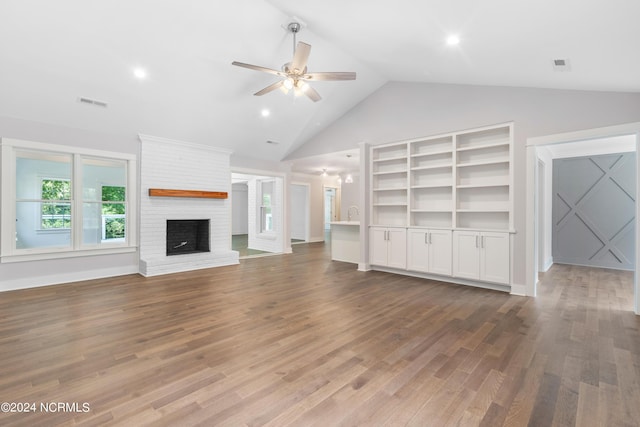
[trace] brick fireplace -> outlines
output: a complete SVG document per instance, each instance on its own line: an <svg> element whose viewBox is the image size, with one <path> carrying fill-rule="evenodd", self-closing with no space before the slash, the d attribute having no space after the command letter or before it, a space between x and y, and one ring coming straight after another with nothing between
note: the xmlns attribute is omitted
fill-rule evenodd
<svg viewBox="0 0 640 427"><path fill-rule="evenodd" d="M166 197L149 196L149 189L201 190L190 192L194 194L209 192L231 192L230 152L211 147L144 135L140 135L141 144L140 193L140 274L150 276L234 264L238 264L238 253L231 250L231 200L226 198L205 198L188 196L173 197L170 191ZM177 237L167 238L168 225L174 221L182 221L184 226ZM195 241L184 234L188 228L200 235ZM178 257L168 253L170 246L178 252Z"/></svg>

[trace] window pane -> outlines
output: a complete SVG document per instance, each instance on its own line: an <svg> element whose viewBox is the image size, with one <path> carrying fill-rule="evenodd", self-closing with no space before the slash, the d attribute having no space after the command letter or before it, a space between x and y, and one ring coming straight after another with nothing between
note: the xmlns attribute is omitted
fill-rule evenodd
<svg viewBox="0 0 640 427"><path fill-rule="evenodd" d="M69 203L58 203L48 209L50 213L46 215L42 215L43 208L42 207L43 203L34 201L18 201L16 204L16 249L22 249L45 248L52 248L56 247L67 248L71 246L71 216L70 218L71 207Z"/></svg>
<svg viewBox="0 0 640 427"><path fill-rule="evenodd" d="M56 179L44 178L41 182L41 200L71 200L71 190L70 181L65 179Z"/></svg>
<svg viewBox="0 0 640 427"><path fill-rule="evenodd" d="M125 201L126 173L126 162L122 161L105 159L82 158L83 170L83 188L82 192L84 201Z"/></svg>
<svg viewBox="0 0 640 427"><path fill-rule="evenodd" d="M16 198L19 200L40 200L42 197L43 185L47 180L56 181L64 181L66 184L60 182L47 184L46 195L51 196L57 194L62 198L50 198L46 200L71 200L70 182L71 178L71 157L68 155L58 155L46 153L17 152L16 163Z"/></svg>
<svg viewBox="0 0 640 427"><path fill-rule="evenodd" d="M98 203L83 203L83 244L88 245L99 245L103 243L109 243L124 242L126 235L125 225L126 225L126 203Z"/></svg>
<svg viewBox="0 0 640 427"><path fill-rule="evenodd" d="M102 201L125 201L125 187L121 186L102 186L102 192L101 190L102 197Z"/></svg>

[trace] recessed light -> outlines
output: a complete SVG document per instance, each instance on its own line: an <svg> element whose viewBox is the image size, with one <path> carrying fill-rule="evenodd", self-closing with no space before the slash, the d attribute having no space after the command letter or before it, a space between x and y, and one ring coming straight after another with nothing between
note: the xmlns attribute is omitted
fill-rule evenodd
<svg viewBox="0 0 640 427"><path fill-rule="evenodd" d="M142 68L138 67L136 68L135 68L133 72L135 77L139 79L145 79L147 76L146 70Z"/></svg>
<svg viewBox="0 0 640 427"><path fill-rule="evenodd" d="M264 117L268 117L270 115L270 111L268 109L264 109L261 111L261 115Z"/></svg>
<svg viewBox="0 0 640 427"><path fill-rule="evenodd" d="M459 36L455 35L451 35L447 37L446 41L447 45L452 46L458 45L460 43L460 39Z"/></svg>

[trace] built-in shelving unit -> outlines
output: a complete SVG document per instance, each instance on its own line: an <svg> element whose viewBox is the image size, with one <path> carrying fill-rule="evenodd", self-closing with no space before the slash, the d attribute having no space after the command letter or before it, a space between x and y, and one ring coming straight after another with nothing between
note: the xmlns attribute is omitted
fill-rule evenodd
<svg viewBox="0 0 640 427"><path fill-rule="evenodd" d="M456 193L455 220L456 228L509 231L513 229L512 207L512 125L506 125L480 129L456 134Z"/></svg>
<svg viewBox="0 0 640 427"><path fill-rule="evenodd" d="M455 247L464 247L467 239L475 244L475 239L457 236L458 232L476 232L479 240L484 243L485 233L513 233L513 124L498 125L371 147L371 199L370 222L372 229L387 231L384 227L405 227L407 231L422 230L422 234L411 235L431 237L435 231L442 230L463 241ZM508 271L509 256L504 261ZM504 276L500 276L499 283L505 283ZM417 239L413 244L418 251Z"/></svg>
<svg viewBox="0 0 640 427"><path fill-rule="evenodd" d="M407 187L408 183L407 174L407 143L377 147L372 156L372 199L372 214L371 223L398 226L406 226L406 220L408 204Z"/></svg>

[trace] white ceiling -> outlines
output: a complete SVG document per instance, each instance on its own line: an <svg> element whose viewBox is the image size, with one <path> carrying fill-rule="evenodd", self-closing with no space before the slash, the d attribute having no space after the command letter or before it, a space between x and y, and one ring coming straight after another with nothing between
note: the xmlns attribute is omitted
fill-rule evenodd
<svg viewBox="0 0 640 427"><path fill-rule="evenodd" d="M324 0L236 0L232 2L126 0L3 0L0 4L0 115L113 134L134 135L141 133L231 149L238 155L276 161L284 159L319 131L389 81L432 82L640 92L640 1L627 0L484 0L394 0ZM317 103L276 92L257 98L251 94L277 80L274 76L230 65L235 60L277 69L292 57L292 39L283 28L295 15L307 26L297 38L312 44L309 71L357 71L356 82L317 82L313 84L324 99ZM569 59L570 72L553 71L552 59ZM79 96L108 102L107 109L78 103ZM451 32L460 35L461 44L452 48L443 41ZM135 66L145 67L149 78L139 81L132 75ZM260 116L264 107L272 111L269 117Z"/></svg>

